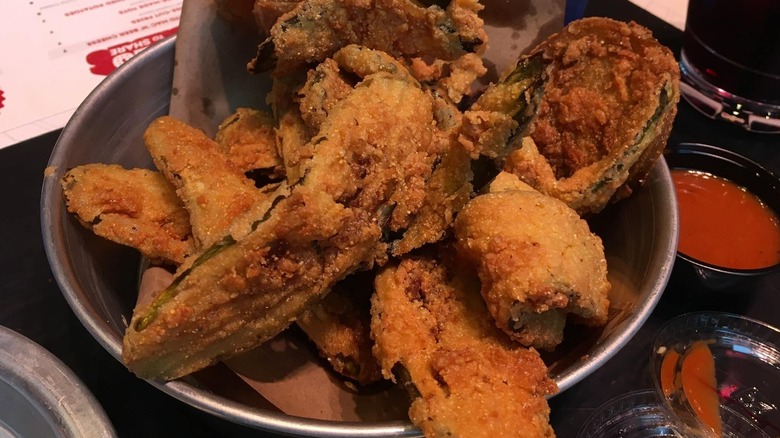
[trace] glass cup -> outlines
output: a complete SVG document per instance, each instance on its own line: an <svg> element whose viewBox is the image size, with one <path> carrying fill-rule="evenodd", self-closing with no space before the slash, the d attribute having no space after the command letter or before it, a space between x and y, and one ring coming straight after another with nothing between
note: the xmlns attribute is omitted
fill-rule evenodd
<svg viewBox="0 0 780 438"><path fill-rule="evenodd" d="M751 131L770 133L780 133L780 0L689 0L680 66L683 80L681 90L684 98L696 108L709 117L736 123Z"/></svg>

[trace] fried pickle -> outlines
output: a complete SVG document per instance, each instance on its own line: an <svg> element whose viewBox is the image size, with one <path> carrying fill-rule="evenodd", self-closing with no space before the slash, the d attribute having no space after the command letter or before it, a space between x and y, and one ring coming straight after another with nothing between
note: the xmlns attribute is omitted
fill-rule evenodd
<svg viewBox="0 0 780 438"><path fill-rule="evenodd" d="M271 29L269 38L259 46L257 58L248 64L250 71L262 71L274 68L278 72L288 71L309 63L318 63L331 56L341 48L351 44L357 44L385 52L394 57L409 56L428 56L439 59L451 60L480 49L486 39L481 20L476 14L483 7L475 0L464 0L451 3L446 11L437 6L423 7L411 0L304 0L291 11L281 16Z"/></svg>
<svg viewBox="0 0 780 438"><path fill-rule="evenodd" d="M555 383L548 377L546 367L536 351L515 344L492 323L479 291L479 281L467 274L468 270L456 268L452 263L429 256L402 259L397 266L388 266L377 276L372 304L371 332L375 340L374 354L379 359L385 378L399 381L413 397L409 415L413 423L422 429L427 437L551 437L555 434L549 424L549 408L544 397L557 391Z"/></svg>
<svg viewBox="0 0 780 438"><path fill-rule="evenodd" d="M516 139L520 138L537 115L547 77L547 70L542 62L541 56L522 57L514 66L503 73L498 82L489 86L465 114L460 132L459 140L474 159L482 156L501 161L518 147Z"/></svg>
<svg viewBox="0 0 780 438"><path fill-rule="evenodd" d="M275 128L276 122L272 114L255 109L245 108L238 108L235 112L226 118L219 126L214 139L228 160L244 173L260 171L270 178L277 179L284 176L282 161L277 149Z"/></svg>
<svg viewBox="0 0 780 438"><path fill-rule="evenodd" d="M607 266L601 239L591 232L586 222L561 201L542 194L523 184L512 184L511 180L492 185L489 193L473 198L459 214L455 222L458 253L476 266L482 285L482 294L498 327L522 344L545 350L553 350L562 340L567 313L577 315L579 321L596 326L605 324L608 316L610 283L607 279ZM503 177L514 178L504 173Z"/></svg>
<svg viewBox="0 0 780 438"><path fill-rule="evenodd" d="M670 50L658 43L647 29L635 23L625 23L605 18L586 18L569 24L563 31L550 37L533 50L528 56L542 56L549 71L539 112L529 130L534 146L527 142L509 157L504 169L513 173L540 191L562 200L581 214L597 213L609 202L624 198L643 182L662 150L669 135L679 99L679 68Z"/></svg>
<svg viewBox="0 0 780 438"><path fill-rule="evenodd" d="M189 213L193 236L197 239L202 249L209 248L223 238L223 232L238 217L250 211L251 207L266 199L267 195L255 187L253 182L228 160L214 141L207 137L205 133L169 116L164 116L153 121L144 133L145 143L158 169L165 175L167 180L176 188L176 192Z"/></svg>
<svg viewBox="0 0 780 438"><path fill-rule="evenodd" d="M370 336L370 299L373 289L374 271L364 271L353 274L337 284L332 289L324 298L306 309L297 320L297 324L316 345L321 355L336 372L364 386L383 379L378 364L372 352L373 342Z"/></svg>
<svg viewBox="0 0 780 438"><path fill-rule="evenodd" d="M75 214L81 224L99 236L123 245L135 248L155 263L181 264L188 255L195 253L195 242L192 238L189 217L174 189L160 173L146 169L125 169L118 165L88 164L69 170L63 177L61 182L68 211Z"/></svg>
<svg viewBox="0 0 780 438"><path fill-rule="evenodd" d="M458 143L453 143L433 172L426 185L426 195L422 206L412 220L408 228L404 230L399 240L391 243L391 254L397 258L429 243L433 243L444 239L447 231L457 214L470 199L473 191L472 181L471 160L463 148Z"/></svg>
<svg viewBox="0 0 780 438"><path fill-rule="evenodd" d="M296 183L302 176L302 164L312 156L312 146L310 142L313 134L304 120L300 110L300 105L296 98L297 93L307 80L307 72L299 72L298 74L294 74L271 78L272 82L271 90L267 98L277 122L275 134L278 154L282 160L285 177L289 183Z"/></svg>
<svg viewBox="0 0 780 438"><path fill-rule="evenodd" d="M236 239L227 235L191 263L180 268L172 285L162 291L148 304L136 308L124 339L123 360L130 369L142 378L173 379L260 344L277 334L295 320L302 311L326 294L333 285L360 267L369 267L381 251L382 226L404 225L404 220L420 206L426 180L440 151L436 149L438 132L432 115L432 103L418 85L386 72L369 74L346 98L337 103L313 140L313 156L302 164L302 178L291 186L290 194L275 199L273 206L247 235Z"/></svg>
<svg viewBox="0 0 780 438"><path fill-rule="evenodd" d="M308 72L306 82L295 94L295 98L299 103L300 115L306 125L311 132L317 132L333 107L335 105L352 91L354 84L348 83L340 73L339 65L335 60L328 58Z"/></svg>

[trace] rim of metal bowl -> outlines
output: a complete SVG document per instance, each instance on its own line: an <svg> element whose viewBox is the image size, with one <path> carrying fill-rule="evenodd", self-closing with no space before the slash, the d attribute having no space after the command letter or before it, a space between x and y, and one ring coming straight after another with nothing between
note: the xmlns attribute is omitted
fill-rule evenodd
<svg viewBox="0 0 780 438"><path fill-rule="evenodd" d="M38 414L53 436L80 438L116 437L116 432L101 405L78 376L53 354L27 337L6 327L0 326L0 381L19 393ZM3 423L2 412L0 414L0 427Z"/></svg>
<svg viewBox="0 0 780 438"><path fill-rule="evenodd" d="M152 385L177 399L206 412L231 421L258 429L298 436L345 437L405 436L420 436L421 432L408 421L377 422L373 423L347 422L307 419L250 407L198 388L182 381L163 382L147 381ZM116 359L121 361L122 340L92 306L86 307L80 298L83 294L65 251L55 245L55 237L62 234L64 226L61 219L64 207L58 181L45 177L42 190L41 217L45 250L55 278L68 303L81 322L98 342ZM661 247L650 262L659 275L652 277L642 308L628 315L624 323L626 329L592 351L586 364L575 370L567 370L556 379L561 393L586 377L615 355L635 334L655 307L669 279L676 251L677 237L676 200L672 192L670 199L664 199L672 214L666 226L674 230L673 240L655 243ZM141 69L145 59L161 57L174 50L175 36L171 37L146 49L121 66L98 85L78 108L63 130L50 158L48 166L56 166L64 160L68 152L57 146L73 141L74 132L88 113L98 110L106 99L104 92ZM672 180L662 156L652 173L670 185Z"/></svg>
<svg viewBox="0 0 780 438"><path fill-rule="evenodd" d="M608 342L600 344L588 354L588 364L575 370L570 369L560 375L556 380L559 387L558 395L579 382L608 361L629 342L641 327L655 308L663 293L668 283L677 254L679 223L676 195L673 189L670 171L662 154L652 170L650 180L653 174L671 188L668 191L669 197L661 200L666 203L665 208L671 212L666 226L672 230L671 237L668 241L657 240L653 243L659 247L654 253L650 261L650 266L646 272L657 272L657 276L649 279L650 283L647 287L650 291L645 294L644 306L639 306L627 316L622 324L626 327L622 332L616 335Z"/></svg>

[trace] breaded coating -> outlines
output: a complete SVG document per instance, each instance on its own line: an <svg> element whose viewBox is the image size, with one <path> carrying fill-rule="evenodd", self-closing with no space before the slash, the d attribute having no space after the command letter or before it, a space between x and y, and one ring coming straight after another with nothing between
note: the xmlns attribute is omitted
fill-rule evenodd
<svg viewBox="0 0 780 438"><path fill-rule="evenodd" d="M84 226L100 236L117 243L135 248L155 263L179 264L195 250L195 243L191 235L189 217L174 189L160 173L146 169L125 169L118 165L88 164L71 169L62 178L63 195L69 212L73 213Z"/></svg>
<svg viewBox="0 0 780 438"><path fill-rule="evenodd" d="M443 76L437 81L439 86L446 90L448 96L454 103L459 103L465 95L470 94L473 82L486 74L487 70L483 63L482 58L475 54L471 53L462 56L449 64L447 75Z"/></svg>
<svg viewBox="0 0 780 438"><path fill-rule="evenodd" d="M408 61L408 69L417 80L438 89L454 103L460 103L464 96L471 94L473 84L475 80L485 75L487 71L480 56L474 53L468 53L452 61L445 61L437 58L430 63L421 58L413 58Z"/></svg>
<svg viewBox="0 0 780 438"><path fill-rule="evenodd" d="M306 74L300 75L288 75L281 77L272 77L272 87L267 99L272 108L274 116L277 121L276 138L277 151L283 162L284 173L288 182L295 183L303 176L301 167L303 162L311 158L313 145L309 144L313 134L304 120L300 110L300 106L296 99L296 94L306 81Z"/></svg>
<svg viewBox="0 0 780 438"><path fill-rule="evenodd" d="M479 281L468 274L468 269L460 269L445 261L428 256L401 259L397 266L386 267L377 277L375 294L372 298L371 332L375 340L374 354L379 360L386 378L399 380L413 398L409 413L413 423L422 429L427 437L461 437L468 438L491 437L551 437L555 435L549 424L549 408L544 397L557 391L555 383L548 377L546 367L536 351L515 344L493 324L479 292Z"/></svg>
<svg viewBox="0 0 780 438"><path fill-rule="evenodd" d="M562 200L582 214L599 212L610 200L622 199L643 182L664 147L669 134L679 98L679 67L670 50L658 43L647 29L635 23L625 23L605 18L586 18L569 24L563 31L547 39L531 52L530 56L542 55L549 71L541 106L529 133L537 150L520 150L510 156L505 167L539 190Z"/></svg>
<svg viewBox="0 0 780 438"><path fill-rule="evenodd" d="M611 286L607 278L607 267L602 243L599 237L590 232L588 224L562 202L533 190L516 190L505 184L497 184L490 192L472 199L460 213L455 222L458 253L476 266L482 285L482 294L498 327L524 345L551 351L562 341L566 315L570 313L588 325L604 325L607 321L609 305L608 294Z"/></svg>
<svg viewBox="0 0 780 438"><path fill-rule="evenodd" d="M426 185L426 194L423 204L400 239L391 244L391 254L396 257L408 253L429 243L433 243L444 239L448 230L456 215L470 199L473 191L471 181L473 177L470 158L458 143L452 143Z"/></svg>
<svg viewBox="0 0 780 438"><path fill-rule="evenodd" d="M326 359L336 372L364 386L382 379L379 365L372 352L373 342L370 336L370 298L373 291L374 271L366 271L353 274L337 284L333 288L323 299L306 309L297 320L297 324L316 345L322 357Z"/></svg>
<svg viewBox="0 0 780 438"><path fill-rule="evenodd" d="M516 139L524 135L537 113L542 97L542 92L547 73L539 55L520 58L516 64L503 73L498 82L490 85L464 115L458 139L474 160L483 155L500 162L519 146Z"/></svg>
<svg viewBox="0 0 780 438"><path fill-rule="evenodd" d="M255 171L261 171L273 178L278 178L284 175L282 161L277 149L275 128L276 122L272 114L259 110L247 108L239 108L219 125L215 138L216 142L229 161L244 173Z"/></svg>
<svg viewBox="0 0 780 438"><path fill-rule="evenodd" d="M479 50L486 39L481 20L476 13L482 8L477 1L456 1L445 11L437 6L423 7L413 0L304 0L291 11L281 16L271 29L269 38L259 47L257 59L250 64L250 70L263 70L275 66L277 72L288 71L304 64L320 62L349 44L357 44L385 52L394 57L409 56L428 56L439 59L452 60L465 54Z"/></svg>
<svg viewBox="0 0 780 438"><path fill-rule="evenodd" d="M308 71L306 83L295 93L295 97L299 102L300 113L303 120L311 132L317 132L335 104L344 98L352 91L354 85L347 82L342 76L337 62L330 58L319 64L314 68Z"/></svg>
<svg viewBox="0 0 780 438"><path fill-rule="evenodd" d="M220 150L218 145L201 131L169 116L164 116L153 121L144 133L144 141L156 165L174 187L178 196L189 213L193 236L197 239L202 249L207 249L224 237L224 232L236 218L249 211L252 206L265 199L267 195L255 187L253 182L245 176L241 170L234 166Z"/></svg>
<svg viewBox="0 0 780 438"><path fill-rule="evenodd" d="M441 151L432 146L440 143L430 100L418 85L386 72L378 72L368 76L345 98L335 106L315 138L312 157L301 162L302 178L290 186L289 194L278 196L269 211L255 223L247 235L234 239L234 235L226 236L191 263L180 267L171 286L158 293L151 302L136 308L124 338L123 360L130 370L143 378L174 379L261 344L288 326L309 306L323 297L332 286L360 267L371 267L381 247L382 227L394 223L401 224L420 207L424 186Z"/></svg>
<svg viewBox="0 0 780 438"><path fill-rule="evenodd" d="M358 79L375 72L383 71L407 79L411 82L415 81L403 65L385 53L369 49L363 46L353 45L348 45L334 54L332 58L326 59L314 68L308 71L306 81L303 86L293 92L294 100L299 101L299 108L301 116L310 132L316 133L319 129L333 107L351 92Z"/></svg>

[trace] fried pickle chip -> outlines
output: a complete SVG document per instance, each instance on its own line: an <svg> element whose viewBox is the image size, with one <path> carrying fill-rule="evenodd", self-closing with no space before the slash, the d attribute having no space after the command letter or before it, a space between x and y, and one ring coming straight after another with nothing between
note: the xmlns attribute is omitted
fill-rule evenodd
<svg viewBox="0 0 780 438"><path fill-rule="evenodd" d="M375 341L374 354L379 360L386 378L400 380L412 397L409 418L429 437L447 436L472 438L506 436L529 437L552 437L554 433L548 422L549 410L545 396L556 392L556 384L547 376L547 369L536 351L512 343L492 322L479 292L479 281L468 274L469 269L459 269L449 262L428 256L401 259L398 265L386 267L377 277L375 294L372 298L372 317L371 328Z"/></svg>
<svg viewBox="0 0 780 438"><path fill-rule="evenodd" d="M188 255L195 253L196 246L192 236L188 214L172 187L160 173L146 169L125 169L118 165L88 164L71 169L62 178L63 195L69 212L74 213L81 224L98 235L114 242L135 248L154 262L180 265Z"/></svg>
<svg viewBox="0 0 780 438"><path fill-rule="evenodd" d="M601 239L591 232L586 222L561 201L540 193L524 185L513 184L501 178L488 193L472 199L460 213L455 222L458 253L476 266L482 285L482 294L497 326L523 345L551 351L561 342L567 314L573 314L589 325L603 325L607 322L609 304L608 295L611 286L607 278L607 266Z"/></svg>
<svg viewBox="0 0 780 438"><path fill-rule="evenodd" d="M670 132L679 99L679 68L670 50L658 43L647 29L635 23L625 23L605 18L586 18L569 24L564 30L541 43L527 56L542 56L549 72L539 112L530 129L532 143L525 141L523 146L509 156L504 169L513 173L540 191L562 200L581 214L597 213L611 201L622 199L642 183L662 151Z"/></svg>
<svg viewBox="0 0 780 438"><path fill-rule="evenodd" d="M455 1L445 11L437 6L423 7L411 0L304 0L289 12L281 16L271 29L269 38L259 46L257 58L248 64L250 71L262 71L275 68L277 72L288 71L305 64L321 62L349 44L356 44L385 52L395 57L406 56L429 56L440 59L451 60L480 49L486 39L481 20L476 14L483 7L476 1Z"/></svg>

